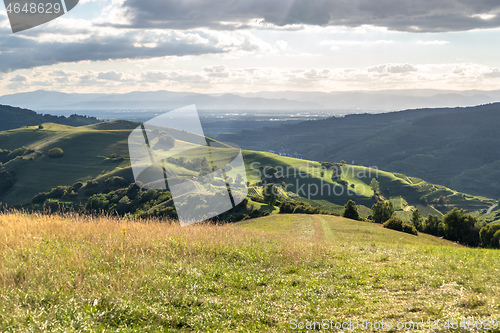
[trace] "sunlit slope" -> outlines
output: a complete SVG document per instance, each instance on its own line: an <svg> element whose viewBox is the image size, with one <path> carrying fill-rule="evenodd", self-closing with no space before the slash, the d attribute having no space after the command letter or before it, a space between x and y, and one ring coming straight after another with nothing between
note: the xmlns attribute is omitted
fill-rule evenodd
<svg viewBox="0 0 500 333"><path fill-rule="evenodd" d="M301 240L322 241L333 243L337 245L363 243L393 245L430 245L460 247L457 244L437 237L421 233L417 236L384 228L381 224L356 221L341 217L324 215L284 215L275 215L244 221L235 225L246 230L260 231L276 235L290 236Z"/></svg>
<svg viewBox="0 0 500 333"><path fill-rule="evenodd" d="M342 205L351 199L362 205L369 207L374 203L373 196L373 191L370 185L372 179L376 179L379 184L381 194L387 199L394 199L393 203L396 209L411 216L411 211L417 208L425 215L430 214L438 215L448 212L455 206L479 214L485 213L489 207L496 202L492 199L459 193L443 186L429 183L421 179L407 176L402 174L386 172L373 167L344 164L340 167L341 174L335 177L333 169L323 166L318 162L281 156L265 152L245 151L245 160L250 182L257 182L264 175L266 168L273 167L277 170L277 173L288 186L289 191L312 200L324 200Z"/></svg>
<svg viewBox="0 0 500 333"><path fill-rule="evenodd" d="M139 124L126 121L114 121L79 127L75 127L53 124L44 124L42 130L35 126L0 132L0 148L12 150L24 146L34 151L7 163L4 167L16 173L16 183L0 200L9 205L28 204L33 196L61 185L70 185L77 181L85 181L97 178L104 179L115 174L133 181L129 157L128 136ZM318 162L281 156L265 152L243 151L248 178L251 185L261 182L264 170L271 167L277 169L280 184L284 182L289 192L311 200L323 200L326 204L331 203L342 207L350 198L359 204L364 215L369 216L369 208L374 202L371 181L375 178L380 184L380 189L383 197L392 201L402 217L411 216L411 211L417 208L425 215L446 213L455 206L477 214L484 214L495 202L491 199L466 195L441 186L428 183L423 180L399 174L381 171L374 168L345 164L341 166L341 174L334 175L335 170ZM215 140L207 139L211 147L211 156L218 167L225 166L234 155L234 150ZM173 163L167 161L166 166L178 175L191 178L199 174L199 170L195 170L179 163ZM47 152L55 146L64 150L64 156L60 158L49 158ZM198 158L196 149L176 155L192 161Z"/></svg>
<svg viewBox="0 0 500 333"><path fill-rule="evenodd" d="M21 204L29 202L34 195L60 185L70 185L79 180L90 180L115 170L129 167L127 140L130 130L126 129L98 130L91 126L80 127L76 128L67 126L52 124L44 124L44 128L40 130L36 127L25 128L3 132L0 132L0 148L14 149L23 146L34 150L34 152L6 163L5 168L15 171L17 180L14 186L7 194L3 196L2 201L7 204ZM61 148L64 152L64 156L60 158L50 158L47 154L49 150L56 147Z"/></svg>
<svg viewBox="0 0 500 333"><path fill-rule="evenodd" d="M98 178L103 179L113 176L120 176L134 182L130 163L128 141L131 131L137 127L137 123L126 121L114 121L79 127L73 127L49 123L43 125L42 130L35 126L0 132L0 148L13 150L24 146L34 151L5 164L6 168L15 172L16 183L0 200L7 205L19 205L29 203L34 196L40 192L49 191L56 186L67 186L79 181L86 181ZM166 162L166 166L178 175L190 178L199 174L194 171L177 164ZM63 149L64 155L60 158L52 158L48 157L48 151L55 147ZM194 159L198 157L195 149L184 153L182 157L189 159ZM220 150L224 151L226 146L214 140L208 139L215 147L214 151ZM184 149L189 143L182 142ZM173 148L174 156L180 157ZM196 144L191 147L196 148Z"/></svg>

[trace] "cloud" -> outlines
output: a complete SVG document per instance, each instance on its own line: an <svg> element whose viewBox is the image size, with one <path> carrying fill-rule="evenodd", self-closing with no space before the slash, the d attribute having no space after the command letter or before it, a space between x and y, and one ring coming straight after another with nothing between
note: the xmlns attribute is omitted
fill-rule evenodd
<svg viewBox="0 0 500 333"><path fill-rule="evenodd" d="M228 68L226 66L220 65L218 66L205 67L204 70L210 77L216 77L223 78L228 77L230 76L230 72Z"/></svg>
<svg viewBox="0 0 500 333"><path fill-rule="evenodd" d="M493 69L489 72L484 73L484 77L489 78L500 78L500 70L495 68L496 69Z"/></svg>
<svg viewBox="0 0 500 333"><path fill-rule="evenodd" d="M9 80L12 82L27 82L28 80L26 76L22 75L17 75L11 79Z"/></svg>
<svg viewBox="0 0 500 333"><path fill-rule="evenodd" d="M26 68L87 60L94 61L101 61L119 59L145 59L158 57L209 54L226 52L224 44L212 36L207 39L194 32L185 33L171 32L149 37L145 33L137 35L133 32L118 35L98 36L90 35L82 41L74 42L40 42L35 39L10 35L0 40L0 72L6 72ZM144 44L154 43L154 46L144 47Z"/></svg>
<svg viewBox="0 0 500 333"><path fill-rule="evenodd" d="M428 89L432 88L461 90L468 89L491 89L492 85L500 84L500 69L472 63L451 63L449 64L383 64L362 69L358 68L336 68L258 67L241 68L218 65L192 70L174 68L167 70L153 70L145 69L141 72L136 73L125 71L63 71L56 73L49 69L30 74L8 77L4 82L0 82L0 88L19 91L25 90L42 89L49 86L52 90L72 92L102 92L104 88L109 92L125 92L141 90L167 90L211 93L286 90L313 90L317 91L348 90L415 89Z"/></svg>
<svg viewBox="0 0 500 333"><path fill-rule="evenodd" d="M450 42L442 40L438 40L426 41L421 40L417 41L417 44L422 45L445 45L450 44Z"/></svg>
<svg viewBox="0 0 500 333"><path fill-rule="evenodd" d="M418 70L415 66L408 64L382 64L384 65L373 66L368 68L367 71L370 72L385 73L398 74L403 73L414 72Z"/></svg>
<svg viewBox="0 0 500 333"><path fill-rule="evenodd" d="M22 33L13 35L8 27L0 25L0 57L0 72L9 72L19 69L24 69L42 66L83 61L99 61L133 59L149 59L170 56L193 56L213 54L248 52L257 52L265 50L271 50L272 46L247 31L228 32L224 31L213 31L202 29L186 31L165 29L142 29L100 25L101 18L90 20L60 18L49 23ZM7 17L2 21L7 23Z"/></svg>
<svg viewBox="0 0 500 333"><path fill-rule="evenodd" d="M59 70L55 70L51 72L47 75L58 77L68 77L73 75L76 73L67 72L69 71Z"/></svg>
<svg viewBox="0 0 500 333"><path fill-rule="evenodd" d="M223 0L194 0L186 1L164 0L123 0L124 13L132 27L146 27L187 29L203 27L224 30L244 29L252 26L271 24L277 26L298 25L303 24L323 26L337 26L358 27L364 25L372 25L399 31L428 32L463 31L482 28L500 27L500 3L494 0L405 0L381 0L377 1L369 0L259 0L245 1Z"/></svg>
<svg viewBox="0 0 500 333"><path fill-rule="evenodd" d="M383 45L390 45L394 44L394 40L371 40L373 41L367 40L327 40L320 42L320 45L325 46L329 46L333 50L337 50L344 49L350 47L361 47L365 48Z"/></svg>
<svg viewBox="0 0 500 333"><path fill-rule="evenodd" d="M110 71L108 72L104 72L99 74L97 78L99 79L106 80L115 81L119 81L122 79L123 75L122 73L118 73L114 71Z"/></svg>

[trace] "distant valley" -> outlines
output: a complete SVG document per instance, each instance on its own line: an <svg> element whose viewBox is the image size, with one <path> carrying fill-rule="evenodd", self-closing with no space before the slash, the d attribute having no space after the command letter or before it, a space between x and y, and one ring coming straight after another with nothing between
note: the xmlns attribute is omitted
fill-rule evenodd
<svg viewBox="0 0 500 333"><path fill-rule="evenodd" d="M272 150L282 154L298 153L308 159L333 162L343 160L357 164L376 166L383 170L403 173L410 176L417 177L461 191L468 193L496 198L500 197L500 138L497 133L500 122L500 103L481 106L464 108L422 109L380 114L349 115L344 117L305 122L231 134L220 135L218 139L236 143L247 149L268 151Z"/></svg>

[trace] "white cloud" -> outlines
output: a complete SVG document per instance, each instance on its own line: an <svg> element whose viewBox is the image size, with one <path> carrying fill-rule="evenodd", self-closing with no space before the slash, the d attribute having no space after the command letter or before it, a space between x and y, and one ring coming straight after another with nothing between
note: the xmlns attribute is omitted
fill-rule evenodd
<svg viewBox="0 0 500 333"><path fill-rule="evenodd" d="M212 93L269 91L278 90L322 91L345 90L364 90L434 88L459 90L470 89L484 89L491 90L494 85L500 85L500 69L471 63L451 63L449 64L383 64L362 69L358 68L333 68L260 67L238 68L221 65L208 66L197 70L172 69L164 70L146 70L136 73L128 71L76 71L54 70L39 71L31 76L25 73L12 75L6 83L0 81L0 88L6 89L10 92L49 87L53 90L72 92L102 92L103 88L110 92L125 92L139 90L168 90Z"/></svg>
<svg viewBox="0 0 500 333"><path fill-rule="evenodd" d="M420 40L416 42L418 43L416 44L423 45L446 45L451 43L449 41L441 40L436 40L426 41Z"/></svg>

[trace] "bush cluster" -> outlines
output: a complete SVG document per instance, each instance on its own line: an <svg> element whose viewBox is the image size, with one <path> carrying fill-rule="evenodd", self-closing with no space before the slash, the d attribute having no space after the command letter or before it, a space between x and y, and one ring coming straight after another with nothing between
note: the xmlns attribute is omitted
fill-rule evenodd
<svg viewBox="0 0 500 333"><path fill-rule="evenodd" d="M51 158L59 158L63 156L64 154L63 150L60 148L56 148L58 147L54 148L53 148L48 151L48 156Z"/></svg>
<svg viewBox="0 0 500 333"><path fill-rule="evenodd" d="M418 232L416 228L410 223L406 221L404 221L399 218L395 216L393 216L387 221L383 224L384 228L386 228L403 232L408 233L414 235L418 235Z"/></svg>

